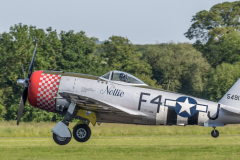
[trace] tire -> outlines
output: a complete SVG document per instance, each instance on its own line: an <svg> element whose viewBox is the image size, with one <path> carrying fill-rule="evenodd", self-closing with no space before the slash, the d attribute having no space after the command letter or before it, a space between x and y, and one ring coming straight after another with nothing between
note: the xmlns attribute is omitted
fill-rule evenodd
<svg viewBox="0 0 240 160"><path fill-rule="evenodd" d="M80 124L76 126L75 126L73 130L73 136L76 141L81 142L85 142L89 139L91 135L91 131L89 127L87 126L89 125L84 124Z"/></svg>
<svg viewBox="0 0 240 160"><path fill-rule="evenodd" d="M214 129L211 133L211 134L213 138L217 138L219 135L219 131L217 130L216 129L214 133Z"/></svg>
<svg viewBox="0 0 240 160"><path fill-rule="evenodd" d="M68 137L64 138L59 136L54 133L53 134L53 139L55 142L56 143L59 145L64 145L68 144L71 140L71 137ZM72 137L71 131L68 129L71 135Z"/></svg>

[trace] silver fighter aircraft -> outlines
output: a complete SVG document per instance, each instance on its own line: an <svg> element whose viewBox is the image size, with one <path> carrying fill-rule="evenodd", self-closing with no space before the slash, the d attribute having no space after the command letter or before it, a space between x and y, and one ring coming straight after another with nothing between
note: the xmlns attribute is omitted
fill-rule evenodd
<svg viewBox="0 0 240 160"><path fill-rule="evenodd" d="M94 126L98 123L120 123L146 125L196 125L208 127L213 127L211 134L214 138L218 137L219 133L215 128L218 126L223 126L227 124L233 124L240 123L240 107L239 103L240 97L239 93L240 87L240 79L234 85L223 97L218 103L206 100L151 87L146 84L139 79L132 75L121 71L111 71L100 77L76 73L72 73L60 71L36 71L32 73L36 49L36 47L34 53L29 69L27 78L18 80L18 84L25 87L21 98L17 121L18 125L21 118L26 100L33 106L44 110L60 114L65 116L63 120L58 122L56 126L52 129L54 141L61 146L69 143L72 136L71 132L68 128L70 118L76 118L80 120L73 129L73 137L79 142L85 142L91 137L91 131L88 125L90 123Z"/></svg>

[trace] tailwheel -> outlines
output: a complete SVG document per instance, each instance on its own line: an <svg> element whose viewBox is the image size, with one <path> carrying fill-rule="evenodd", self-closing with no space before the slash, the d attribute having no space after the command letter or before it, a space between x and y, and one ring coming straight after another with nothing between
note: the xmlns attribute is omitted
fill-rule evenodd
<svg viewBox="0 0 240 160"><path fill-rule="evenodd" d="M211 136L214 138L217 138L219 135L219 131L214 129L216 128L214 127L213 126L214 130L211 132Z"/></svg>
<svg viewBox="0 0 240 160"><path fill-rule="evenodd" d="M59 145L64 145L68 144L71 140L71 137L61 137L57 135L54 133L53 134L53 140ZM68 129L70 133L71 135L71 131Z"/></svg>
<svg viewBox="0 0 240 160"><path fill-rule="evenodd" d="M73 136L76 141L81 142L85 142L89 139L91 135L91 131L88 125L84 124L80 124L76 126L75 126L73 130Z"/></svg>

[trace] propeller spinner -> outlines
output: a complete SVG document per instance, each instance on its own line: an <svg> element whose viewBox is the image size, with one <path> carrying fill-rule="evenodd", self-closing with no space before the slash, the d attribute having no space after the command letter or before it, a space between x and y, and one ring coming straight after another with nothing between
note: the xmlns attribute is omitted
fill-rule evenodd
<svg viewBox="0 0 240 160"><path fill-rule="evenodd" d="M27 99L28 93L29 80L30 80L33 70L34 65L34 61L36 53L37 44L36 44L34 52L31 63L30 62L30 66L28 72L28 76L26 79L24 72L23 65L22 68L25 79L18 79L17 82L18 85L23 86L25 87L22 94L20 102L20 104L17 117L17 125L18 125L22 116L25 104Z"/></svg>

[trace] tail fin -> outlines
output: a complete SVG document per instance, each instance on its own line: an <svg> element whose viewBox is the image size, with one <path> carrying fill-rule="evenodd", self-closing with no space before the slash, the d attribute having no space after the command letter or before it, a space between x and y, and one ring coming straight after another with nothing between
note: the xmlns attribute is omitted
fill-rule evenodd
<svg viewBox="0 0 240 160"><path fill-rule="evenodd" d="M238 108L240 108L240 79L238 79L238 80L229 90L221 99L219 102L221 104L222 104L233 107Z"/></svg>

